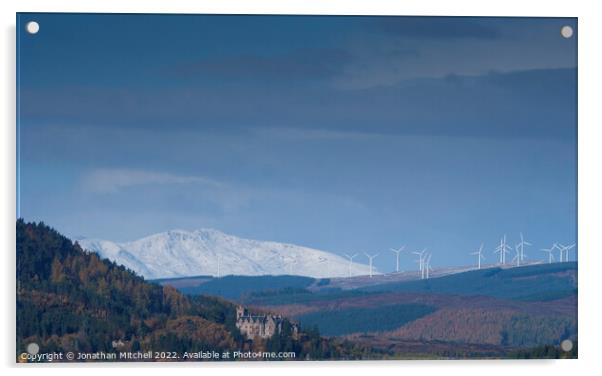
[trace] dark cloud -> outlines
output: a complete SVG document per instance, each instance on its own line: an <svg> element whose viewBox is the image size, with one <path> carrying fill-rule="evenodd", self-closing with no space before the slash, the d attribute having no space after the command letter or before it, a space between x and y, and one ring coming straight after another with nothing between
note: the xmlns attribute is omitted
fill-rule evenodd
<svg viewBox="0 0 602 376"><path fill-rule="evenodd" d="M206 78L214 77L241 80L261 80L268 79L288 81L298 79L317 80L334 76L340 73L341 69L351 58L349 53L340 49L303 49L281 54L264 55L254 54L213 57L203 59L192 63L180 64L174 69L177 76L197 76Z"/></svg>
<svg viewBox="0 0 602 376"><path fill-rule="evenodd" d="M472 18L460 17L384 17L376 20L377 27L388 33L400 36L413 38L454 39L472 38L477 39L494 39L500 37L500 32L489 23L487 25Z"/></svg>
<svg viewBox="0 0 602 376"><path fill-rule="evenodd" d="M338 91L334 88L293 85L278 86L236 85L230 86L149 91L141 90L74 90L24 91L21 96L22 114L31 122L49 123L96 124L105 127L151 128L166 131L180 129L234 129L262 127L293 127L303 129L323 128L338 131L485 137L522 137L568 139L573 138L576 112L576 68L519 71L506 73L491 73L478 76L451 75L440 78L405 80L396 85L359 90Z"/></svg>
<svg viewBox="0 0 602 376"><path fill-rule="evenodd" d="M348 106L348 124L359 124L370 121L379 125L380 131L395 133L500 138L536 138L569 140L574 137L576 120L576 93L577 77L575 68L556 69L541 69L507 72L502 73L496 72L475 76L451 75L439 78L408 80L394 86L364 90L355 94L358 102L360 97L372 103L370 114L372 118L362 115L360 105Z"/></svg>

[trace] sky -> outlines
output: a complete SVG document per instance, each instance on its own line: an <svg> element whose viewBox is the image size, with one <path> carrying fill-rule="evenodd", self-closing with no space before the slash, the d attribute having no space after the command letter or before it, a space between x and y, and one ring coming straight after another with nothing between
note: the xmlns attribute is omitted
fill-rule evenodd
<svg viewBox="0 0 602 376"><path fill-rule="evenodd" d="M127 241L166 230L212 228L241 237L292 243L338 253L379 253L374 265L382 271L394 270L395 258L388 248L404 246L410 251L426 248L432 253L432 267L476 263L469 254L484 243L485 262L495 262L493 251L505 233L513 246L522 232L533 245L525 251L532 261L546 258L540 250L554 243L576 242L577 110L577 24L574 18L500 18L285 16L45 14L18 14L18 216L30 221L43 221L68 236ZM401 269L416 269L414 258L408 254L401 256ZM33 19L41 25L38 34L26 34L24 25ZM571 38L564 38L559 31L567 24L576 31Z"/></svg>

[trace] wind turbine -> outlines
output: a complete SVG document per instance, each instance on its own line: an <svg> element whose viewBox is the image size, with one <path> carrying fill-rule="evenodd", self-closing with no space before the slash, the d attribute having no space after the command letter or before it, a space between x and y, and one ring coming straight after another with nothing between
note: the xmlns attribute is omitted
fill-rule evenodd
<svg viewBox="0 0 602 376"><path fill-rule="evenodd" d="M405 248L405 246L403 246L397 249L391 248L390 250L394 253L396 254L396 272L399 273L399 258L400 254Z"/></svg>
<svg viewBox="0 0 602 376"><path fill-rule="evenodd" d="M373 259L378 256L378 254L370 255L366 253L364 254L368 257L369 261L370 274L369 275L371 279L373 275Z"/></svg>
<svg viewBox="0 0 602 376"><path fill-rule="evenodd" d="M351 277L351 269L353 261L353 257L354 258L359 255L356 253L352 255L344 254L349 260L348 269L348 277Z"/></svg>
<svg viewBox="0 0 602 376"><path fill-rule="evenodd" d="M518 244L515 247L515 256L512 260L512 262L516 261L516 266L519 267L520 267L521 257L521 250Z"/></svg>
<svg viewBox="0 0 602 376"><path fill-rule="evenodd" d="M569 254L568 252L573 249L574 249L575 245L574 242L573 244L568 246L566 249L566 260L568 263L569 259Z"/></svg>
<svg viewBox="0 0 602 376"><path fill-rule="evenodd" d="M423 251L416 251L411 253L418 255L419 256L419 260L416 260L419 264L421 279L424 279L424 255L426 251L426 249L421 250Z"/></svg>
<svg viewBox="0 0 602 376"><path fill-rule="evenodd" d="M524 249L525 246L531 246L532 244L524 240L523 234L521 231L520 236L521 241L516 245L520 248L520 261L524 261L525 258Z"/></svg>
<svg viewBox="0 0 602 376"><path fill-rule="evenodd" d="M430 275L430 271L432 271L432 269L430 265L431 257L432 257L432 253L430 253L426 256L424 264L425 276L426 279L429 279Z"/></svg>
<svg viewBox="0 0 602 376"><path fill-rule="evenodd" d="M508 253L511 249L506 243L506 235L505 235L501 238L500 243L500 245L495 249L494 253L500 253L500 264L504 265L506 262L506 253Z"/></svg>
<svg viewBox="0 0 602 376"><path fill-rule="evenodd" d="M472 252L471 255L477 255L478 261L478 268L480 271L481 267L481 260L485 258L482 254L484 244L482 242L479 249L479 250L475 252Z"/></svg>
<svg viewBox="0 0 602 376"><path fill-rule="evenodd" d="M564 248L562 247L557 243L553 243L552 248L551 246L552 251L554 249L558 249L559 253L559 257L558 262L563 262L564 258Z"/></svg>
<svg viewBox="0 0 602 376"><path fill-rule="evenodd" d="M560 251L560 259L561 263L563 261L569 262L568 251L574 248L576 244L572 244L568 246L565 246L561 244L557 244L557 247ZM566 253L565 254L565 256L564 261L562 257L562 252Z"/></svg>
<svg viewBox="0 0 602 376"><path fill-rule="evenodd" d="M553 252L556 245L555 243L551 248L547 249L541 249L541 251L546 252L547 252L549 257L548 258L548 263L550 264L554 261L554 257Z"/></svg>
<svg viewBox="0 0 602 376"><path fill-rule="evenodd" d="M219 254L217 256L217 278L220 278L221 274L220 276L220 264L221 258Z"/></svg>

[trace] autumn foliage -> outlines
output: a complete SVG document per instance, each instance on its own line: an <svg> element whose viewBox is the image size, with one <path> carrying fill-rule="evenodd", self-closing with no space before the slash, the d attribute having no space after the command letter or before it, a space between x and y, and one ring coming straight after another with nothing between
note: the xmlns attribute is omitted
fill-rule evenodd
<svg viewBox="0 0 602 376"><path fill-rule="evenodd" d="M285 331L275 338L255 342L244 339L235 326L235 306L220 298L205 296L185 296L172 287L151 283L122 266L113 263L83 249L43 223L26 223L19 219L16 224L17 250L17 353L23 352L28 343L36 341L45 352L60 351L103 352L122 351L213 351L242 350L296 351L297 359L353 356L340 353L344 348L330 343L315 332L301 333L298 339L293 339L290 332Z"/></svg>

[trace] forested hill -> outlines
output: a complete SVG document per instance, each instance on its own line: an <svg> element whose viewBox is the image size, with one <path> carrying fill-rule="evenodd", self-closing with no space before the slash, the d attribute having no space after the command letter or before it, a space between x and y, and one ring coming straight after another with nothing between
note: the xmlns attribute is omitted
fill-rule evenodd
<svg viewBox="0 0 602 376"><path fill-rule="evenodd" d="M124 267L99 258L97 254L83 251L80 246L44 224L26 223L19 219L16 224L17 264L17 354L22 353L29 342L39 343L42 352L63 351L97 352L132 351L228 351L294 351L299 359L333 357L348 358L354 355L339 353L343 349L320 337L316 332L302 332L299 340L293 340L289 332L265 341L249 341L244 339L235 327L235 306L219 298L203 296L190 297L182 295L172 287L149 283Z"/></svg>

